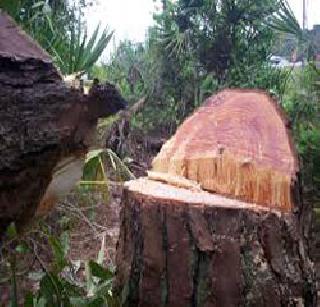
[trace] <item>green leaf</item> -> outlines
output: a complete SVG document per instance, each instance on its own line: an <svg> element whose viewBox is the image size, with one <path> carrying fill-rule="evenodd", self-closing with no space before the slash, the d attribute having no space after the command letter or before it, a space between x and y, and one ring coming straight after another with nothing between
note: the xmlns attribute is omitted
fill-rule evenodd
<svg viewBox="0 0 320 307"><path fill-rule="evenodd" d="M24 305L24 307L34 307L34 300L35 300L34 296L32 292L28 292L25 296Z"/></svg>
<svg viewBox="0 0 320 307"><path fill-rule="evenodd" d="M57 306L61 300L61 296L63 289L63 287L57 275L51 273L47 273L42 279L40 282L39 296L45 298L49 305L50 306Z"/></svg>
<svg viewBox="0 0 320 307"><path fill-rule="evenodd" d="M72 306L79 307L104 307L106 306L103 298L99 297L95 298L70 298L70 303L71 301Z"/></svg>
<svg viewBox="0 0 320 307"><path fill-rule="evenodd" d="M106 306L103 298L99 297L95 298L91 300L90 299L87 303L87 307L102 307Z"/></svg>
<svg viewBox="0 0 320 307"><path fill-rule="evenodd" d="M36 296L32 295L34 294L30 292L28 292L25 297L24 306L25 307L46 307L47 305L47 301L45 297L41 297L37 299Z"/></svg>
<svg viewBox="0 0 320 307"><path fill-rule="evenodd" d="M54 271L57 273L61 272L67 265L68 263L66 259L65 258L65 251L63 246L59 240L57 240L57 238L53 236L49 236L48 239L50 245L52 249L54 257Z"/></svg>
<svg viewBox="0 0 320 307"><path fill-rule="evenodd" d="M48 305L47 306L47 301L44 297L40 297L37 301L35 305L33 306L36 307L47 307Z"/></svg>
<svg viewBox="0 0 320 307"><path fill-rule="evenodd" d="M96 296L108 297L112 297L112 279L105 281L96 286L95 293Z"/></svg>
<svg viewBox="0 0 320 307"><path fill-rule="evenodd" d="M85 163L83 170L83 173L82 180L89 181L101 181L105 180L104 175L104 167L101 158L100 158L103 152L103 150L91 150L87 155Z"/></svg>
<svg viewBox="0 0 320 307"><path fill-rule="evenodd" d="M12 239L16 238L17 234L17 232L16 227L14 222L13 222L7 227L6 232L6 236L7 234L8 238L12 240Z"/></svg>
<svg viewBox="0 0 320 307"><path fill-rule="evenodd" d="M83 290L82 288L70 282L63 278L62 277L60 281L64 291L66 292L67 296L72 297L79 297L84 295Z"/></svg>
<svg viewBox="0 0 320 307"><path fill-rule="evenodd" d="M101 279L105 281L110 280L112 279L114 275L112 271L103 267L97 263L91 260L89 261L89 265L92 275Z"/></svg>
<svg viewBox="0 0 320 307"><path fill-rule="evenodd" d="M92 273L90 268L89 263L87 260L85 263L85 273L86 283L87 295L89 296L93 296L94 294L94 285Z"/></svg>
<svg viewBox="0 0 320 307"><path fill-rule="evenodd" d="M111 149L107 149L106 151L109 158L111 162L112 166L117 173L118 177L123 180L130 180L135 179L135 176L134 175L129 169L122 161Z"/></svg>

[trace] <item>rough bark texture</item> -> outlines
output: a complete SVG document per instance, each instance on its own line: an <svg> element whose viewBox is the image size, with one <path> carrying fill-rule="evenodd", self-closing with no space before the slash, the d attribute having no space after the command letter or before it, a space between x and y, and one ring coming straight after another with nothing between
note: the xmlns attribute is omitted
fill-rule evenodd
<svg viewBox="0 0 320 307"><path fill-rule="evenodd" d="M287 212L291 211L295 202L294 196L297 185L298 160L294 149L288 136L288 122L278 105L266 92L250 90L225 90L210 98L189 118L179 127L176 133L162 148L161 153L153 160L153 170L181 176L199 182L203 189L213 192L260 204L269 207L274 207Z"/></svg>
<svg viewBox="0 0 320 307"><path fill-rule="evenodd" d="M312 264L308 257L306 234L310 210L303 205L300 188L298 159L291 141L288 124L277 103L264 92L247 90L226 90L212 97L178 128L177 132L163 147L159 155L154 159L153 168L146 178L128 182L125 188L122 205L120 237L117 253L117 269L115 288L122 298L124 306L272 306L316 306L315 288Z"/></svg>
<svg viewBox="0 0 320 307"><path fill-rule="evenodd" d="M121 215L121 229L117 252L117 271L115 289L122 297L124 306L224 306L315 306L312 270L303 246L303 239L299 231L298 221L294 215L281 213L277 211L212 194L179 188L147 179L140 179L126 184Z"/></svg>
<svg viewBox="0 0 320 307"><path fill-rule="evenodd" d="M87 151L98 117L108 116L115 113L124 106L124 102L119 93L110 85L102 86L96 85L88 96L67 87L47 54L22 31L7 15L0 11L0 159L0 237L8 223L14 221L19 224L28 220L34 213L42 199L57 167L69 157L83 157Z"/></svg>

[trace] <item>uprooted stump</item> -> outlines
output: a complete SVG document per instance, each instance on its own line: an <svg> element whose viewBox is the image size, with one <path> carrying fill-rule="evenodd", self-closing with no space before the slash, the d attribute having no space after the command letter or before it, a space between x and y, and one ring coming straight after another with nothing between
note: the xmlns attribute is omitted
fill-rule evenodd
<svg viewBox="0 0 320 307"><path fill-rule="evenodd" d="M228 90L213 96L178 129L176 135L164 145L159 155L155 158L153 171L146 177L126 183L123 198L120 235L117 253L117 271L114 289L122 298L123 306L315 306L312 264L309 260L303 233L302 202L299 191L298 164L284 117L270 97L261 92L251 91ZM267 116L261 117L258 110L268 110ZM273 149L275 154L266 155ZM269 175L264 178L263 171ZM236 142L241 150L237 150ZM265 198L260 197L262 191ZM263 130L267 127L272 130Z"/></svg>
<svg viewBox="0 0 320 307"><path fill-rule="evenodd" d="M126 103L114 86L96 84L86 96L80 91L67 87L49 55L44 51L14 23L12 19L0 10L0 163L0 239L8 223L15 222L20 225L28 221L40 207L45 211L50 209L61 193L65 192L72 187L81 176L81 169L85 155L91 143L96 124L98 118L114 114L124 107Z"/></svg>

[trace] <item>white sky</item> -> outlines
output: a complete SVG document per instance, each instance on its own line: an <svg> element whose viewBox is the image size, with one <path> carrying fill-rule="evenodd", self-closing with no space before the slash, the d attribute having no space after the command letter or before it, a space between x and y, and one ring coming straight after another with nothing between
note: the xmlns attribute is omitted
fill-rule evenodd
<svg viewBox="0 0 320 307"><path fill-rule="evenodd" d="M307 15L308 27L311 28L315 24L320 24L320 1L318 0L306 0L307 7L306 12L307 10ZM303 0L287 0L300 23L302 23L303 9L302 10L303 4Z"/></svg>
<svg viewBox="0 0 320 307"><path fill-rule="evenodd" d="M128 39L138 42L143 42L147 28L153 23L152 14L156 9L161 7L157 1L149 0L99 0L99 5L88 10L87 16L89 31L92 31L100 21L102 25L107 25L115 31L113 44L110 44L107 52L108 54L115 44L121 40ZM307 4L308 20L308 25L311 29L313 24L320 24L320 0L306 0ZM302 22L302 6L303 0L288 0L291 7L300 22Z"/></svg>
<svg viewBox="0 0 320 307"><path fill-rule="evenodd" d="M99 5L89 9L87 13L87 19L89 32L93 31L100 21L102 26L108 25L110 29L115 30L112 44L111 42L105 53L108 54L120 40L129 39L136 42L140 42L144 41L147 28L154 23L152 15L155 12L157 5L159 9L161 7L152 0L98 0Z"/></svg>

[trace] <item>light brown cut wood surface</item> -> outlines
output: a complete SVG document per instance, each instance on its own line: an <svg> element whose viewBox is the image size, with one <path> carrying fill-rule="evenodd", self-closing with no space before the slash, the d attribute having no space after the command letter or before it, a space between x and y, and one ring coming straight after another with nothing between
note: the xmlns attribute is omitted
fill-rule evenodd
<svg viewBox="0 0 320 307"><path fill-rule="evenodd" d="M304 248L304 237L300 231L297 215L292 213L284 213L277 210L203 191L196 191L145 178L126 182L122 197L121 220L120 235L117 248L116 265L117 269L114 282L114 293L122 298L123 306L162 306L179 307L184 306L207 307L259 306L268 307L295 306L318 306L315 298L313 271L308 255L308 250Z"/></svg>
<svg viewBox="0 0 320 307"><path fill-rule="evenodd" d="M126 182L124 187L135 193L135 195L140 195L141 198L154 200L158 202L161 201L170 203L174 205L180 205L183 203L191 203L196 206L202 207L207 206L235 209L246 209L256 211L263 211L272 212L276 214L279 213L278 211L255 204L245 202L235 199L228 198L221 195L210 193L206 191L200 191L192 187L180 186L176 186L171 183L166 183L159 181L159 179L155 180L143 177L138 179Z"/></svg>
<svg viewBox="0 0 320 307"><path fill-rule="evenodd" d="M275 100L262 91L233 89L235 90L225 90L211 97L191 116L179 127L176 133L163 147L160 153L153 161L153 171L160 172L181 176L199 183L203 189L216 193L288 212L293 208L295 202L294 196L297 183L298 161L288 128L288 122Z"/></svg>

